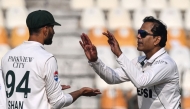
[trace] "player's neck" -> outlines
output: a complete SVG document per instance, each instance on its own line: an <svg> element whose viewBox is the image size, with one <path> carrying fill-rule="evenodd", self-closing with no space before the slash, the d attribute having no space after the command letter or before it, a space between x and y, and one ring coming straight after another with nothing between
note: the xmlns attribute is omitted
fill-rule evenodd
<svg viewBox="0 0 190 109"><path fill-rule="evenodd" d="M30 41L35 41L41 43L43 46L44 44L44 42L40 36L34 35L30 35L29 39L27 40Z"/></svg>
<svg viewBox="0 0 190 109"><path fill-rule="evenodd" d="M146 56L146 59L150 59L155 53L161 49L161 47L156 47L153 49L149 51L145 52L144 52Z"/></svg>

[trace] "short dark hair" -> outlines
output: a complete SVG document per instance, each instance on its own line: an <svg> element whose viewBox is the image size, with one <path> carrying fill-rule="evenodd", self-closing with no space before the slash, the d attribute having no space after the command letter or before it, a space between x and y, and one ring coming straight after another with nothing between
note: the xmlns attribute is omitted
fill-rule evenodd
<svg viewBox="0 0 190 109"><path fill-rule="evenodd" d="M48 24L41 27L35 28L27 28L29 29L29 33L30 35L39 33L41 28L45 27L46 26L50 27L55 25L50 25Z"/></svg>
<svg viewBox="0 0 190 109"><path fill-rule="evenodd" d="M156 19L152 16L148 16L143 19L144 24L146 22L150 22L154 23L154 25L152 29L150 30L152 31L154 36L161 36L161 40L159 44L160 47L165 47L167 39L167 29L166 25L164 25L161 21Z"/></svg>
<svg viewBox="0 0 190 109"><path fill-rule="evenodd" d="M27 28L29 29L29 33L30 35L39 33L41 28Z"/></svg>

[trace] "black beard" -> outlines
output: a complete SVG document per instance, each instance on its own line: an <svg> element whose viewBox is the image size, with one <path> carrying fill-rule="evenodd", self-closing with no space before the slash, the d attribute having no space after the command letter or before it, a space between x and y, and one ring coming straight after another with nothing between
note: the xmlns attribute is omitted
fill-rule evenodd
<svg viewBox="0 0 190 109"><path fill-rule="evenodd" d="M49 39L44 40L44 44L47 45L51 45L52 43L52 38L47 38Z"/></svg>
<svg viewBox="0 0 190 109"><path fill-rule="evenodd" d="M49 31L48 34L48 35L47 39L44 40L44 44L47 45L51 45L52 44L53 34L52 35Z"/></svg>

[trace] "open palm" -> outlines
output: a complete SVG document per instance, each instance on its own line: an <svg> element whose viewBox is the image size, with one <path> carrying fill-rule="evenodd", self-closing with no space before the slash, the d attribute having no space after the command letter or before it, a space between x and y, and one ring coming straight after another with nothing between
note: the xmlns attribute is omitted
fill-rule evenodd
<svg viewBox="0 0 190 109"><path fill-rule="evenodd" d="M94 62L98 59L97 55L97 51L95 46L92 44L90 40L86 34L82 33L81 38L82 41L79 42L82 47L84 51L86 56L90 62Z"/></svg>

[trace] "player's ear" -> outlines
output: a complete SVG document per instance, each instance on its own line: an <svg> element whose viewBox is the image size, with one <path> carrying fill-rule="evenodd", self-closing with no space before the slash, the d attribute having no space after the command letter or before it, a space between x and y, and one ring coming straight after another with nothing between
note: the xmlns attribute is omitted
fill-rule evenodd
<svg viewBox="0 0 190 109"><path fill-rule="evenodd" d="M161 36L156 36L154 39L154 45L158 45L159 44L161 40Z"/></svg>
<svg viewBox="0 0 190 109"><path fill-rule="evenodd" d="M45 25L42 29L42 31L45 37L46 36L48 35L48 27L46 26Z"/></svg>

